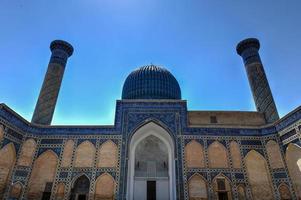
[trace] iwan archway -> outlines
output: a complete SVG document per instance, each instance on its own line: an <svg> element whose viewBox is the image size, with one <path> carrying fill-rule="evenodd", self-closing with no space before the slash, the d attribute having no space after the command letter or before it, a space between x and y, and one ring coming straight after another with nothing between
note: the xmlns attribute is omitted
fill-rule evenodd
<svg viewBox="0 0 301 200"><path fill-rule="evenodd" d="M176 188L174 143L172 138L168 132L160 126L151 121L137 130L132 137L130 141L129 148L128 177L127 198L130 200L171 200L176 199Z"/></svg>

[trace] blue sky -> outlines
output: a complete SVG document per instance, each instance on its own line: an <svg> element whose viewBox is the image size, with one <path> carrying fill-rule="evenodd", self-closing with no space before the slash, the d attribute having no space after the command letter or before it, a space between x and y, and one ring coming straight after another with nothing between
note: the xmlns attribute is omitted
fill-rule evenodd
<svg viewBox="0 0 301 200"><path fill-rule="evenodd" d="M260 53L279 113L283 116L301 104L301 93L300 79L301 13L301 0L281 1L269 0L271 1L255 0L251 1L223 0L88 0L64 0L0 0L0 7L0 77L0 100L30 121L45 74L50 56L49 43L55 39L62 39L71 43L75 50L67 65L54 117L53 124L113 124L116 99L120 99L123 82L129 73L137 67L151 63L164 66L172 72L179 82L182 90L182 97L188 101L188 109L193 110L255 110L253 99L241 58L236 54L235 47L239 41L248 37L257 37L261 42Z"/></svg>

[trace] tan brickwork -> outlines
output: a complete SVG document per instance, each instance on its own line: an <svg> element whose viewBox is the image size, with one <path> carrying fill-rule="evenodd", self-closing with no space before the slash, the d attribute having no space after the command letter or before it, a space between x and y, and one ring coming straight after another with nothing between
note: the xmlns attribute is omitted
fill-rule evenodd
<svg viewBox="0 0 301 200"><path fill-rule="evenodd" d="M238 200L246 200L246 198L245 187L243 185L239 185L237 188L238 196Z"/></svg>
<svg viewBox="0 0 301 200"><path fill-rule="evenodd" d="M209 166L209 167L214 168L228 168L227 156L227 152L225 147L220 142L216 141L215 140L208 148Z"/></svg>
<svg viewBox="0 0 301 200"><path fill-rule="evenodd" d="M32 200L36 200L41 198L42 194L43 193L47 182L53 182L54 180L57 164L57 160L58 160L56 155L52 150L48 150L42 154L38 157L34 163L33 169L31 175L29 182L28 199Z"/></svg>
<svg viewBox="0 0 301 200"><path fill-rule="evenodd" d="M22 193L22 185L19 183L15 183L11 188L10 194L10 198L14 198L19 199Z"/></svg>
<svg viewBox="0 0 301 200"><path fill-rule="evenodd" d="M72 156L74 145L74 144L73 140L68 140L65 145L63 154L62 158L62 162L61 166L64 167L69 167L71 164Z"/></svg>
<svg viewBox="0 0 301 200"><path fill-rule="evenodd" d="M279 146L274 140L270 140L266 145L266 149L268 154L268 159L269 157L270 164L273 169L279 168L283 168L284 166L283 160L281 154Z"/></svg>
<svg viewBox="0 0 301 200"><path fill-rule="evenodd" d="M25 141L22 146L20 157L18 160L18 165L23 166L30 166L32 162L33 157L35 153L36 147L36 143L34 139L29 139Z"/></svg>
<svg viewBox="0 0 301 200"><path fill-rule="evenodd" d="M263 114L258 112L233 111L188 111L188 119L189 125L194 126L198 126L207 125L214 126L218 125L227 126L235 126L239 127L244 126L255 126L262 125L266 124ZM211 123L210 119L213 115L217 119L216 123Z"/></svg>
<svg viewBox="0 0 301 200"><path fill-rule="evenodd" d="M64 183L59 183L57 187L56 196L56 200L62 200L64 197L65 190L65 186Z"/></svg>
<svg viewBox="0 0 301 200"><path fill-rule="evenodd" d="M8 187L8 180L14 166L16 158L16 154L15 149L13 143L9 143L0 150L0 199L2 199L2 196L6 188L7 185Z"/></svg>
<svg viewBox="0 0 301 200"><path fill-rule="evenodd" d="M99 155L98 163L97 167L117 167L118 157L118 149L115 143L110 140L100 146L99 151L98 157Z"/></svg>
<svg viewBox="0 0 301 200"><path fill-rule="evenodd" d="M203 178L203 177L199 176L201 175L195 174L189 180L188 184L189 196L189 200L206 200L208 199L207 192L207 185Z"/></svg>
<svg viewBox="0 0 301 200"><path fill-rule="evenodd" d="M203 146L198 142L194 140L190 141L185 147L185 159L187 168L201 168L205 167L204 160L204 153Z"/></svg>
<svg viewBox="0 0 301 200"><path fill-rule="evenodd" d="M233 168L241 168L241 158L239 146L237 142L233 141L231 141L230 144L230 149L231 157L233 165Z"/></svg>
<svg viewBox="0 0 301 200"><path fill-rule="evenodd" d="M84 141L77 147L75 157L75 167L93 167L94 160L95 154L96 151L94 146L91 142L87 141Z"/></svg>
<svg viewBox="0 0 301 200"><path fill-rule="evenodd" d="M251 150L247 155L245 158L246 167L249 181L251 188L253 199L268 200L272 200L274 199L273 192L271 184L270 173L268 170L267 164L265 159L257 152L255 150Z"/></svg>
<svg viewBox="0 0 301 200"><path fill-rule="evenodd" d="M292 199L292 197L289 189L287 185L282 183L279 187L279 192L281 200L288 200Z"/></svg>
<svg viewBox="0 0 301 200"><path fill-rule="evenodd" d="M289 145L286 152L286 160L290 176L292 180L294 188L298 198L301 199L301 148L298 146L294 144L289 144Z"/></svg>
<svg viewBox="0 0 301 200"><path fill-rule="evenodd" d="M109 174L105 173L106 174L103 174L99 177L97 178L95 188L95 200L112 200L114 199L115 187L115 182L113 178Z"/></svg>

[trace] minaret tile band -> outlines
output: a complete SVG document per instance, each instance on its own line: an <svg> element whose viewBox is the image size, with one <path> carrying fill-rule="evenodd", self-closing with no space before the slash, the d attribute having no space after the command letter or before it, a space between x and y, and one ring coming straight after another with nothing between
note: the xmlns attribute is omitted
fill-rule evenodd
<svg viewBox="0 0 301 200"><path fill-rule="evenodd" d="M51 123L56 104L61 84L63 77L64 72L68 57L72 55L73 51L73 47L68 43L64 41L60 40L55 40L50 44L50 48L52 53L48 67L40 93L35 109L32 119L32 123L46 125L50 125Z"/></svg>
<svg viewBox="0 0 301 200"><path fill-rule="evenodd" d="M258 52L260 45L259 40L255 38L249 38L242 41L238 44L236 49L238 54L243 58L244 63L252 92L253 96L256 106L258 112L264 113L267 122L270 123L275 121L279 119L279 116L277 110L267 78Z"/></svg>

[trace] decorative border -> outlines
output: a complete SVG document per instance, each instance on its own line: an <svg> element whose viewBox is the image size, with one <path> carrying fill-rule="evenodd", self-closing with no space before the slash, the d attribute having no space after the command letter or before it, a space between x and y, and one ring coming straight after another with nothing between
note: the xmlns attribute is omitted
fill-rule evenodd
<svg viewBox="0 0 301 200"><path fill-rule="evenodd" d="M16 149L16 158L18 159L20 155L20 148L24 141L30 138L35 139L37 146L33 160L29 167L14 166L9 182L13 184L19 182L23 185L22 199L26 199L27 189L27 185L31 174L33 162L44 152L49 149L53 150L59 158L55 178L53 185L51 199L55 200L55 192L59 182L65 183L65 195L64 199L68 200L68 194L71 189L71 184L75 177L85 173L90 180L90 193L94 193L95 180L103 173L108 173L115 179L116 185L116 199L124 200L126 198L128 158L128 147L132 135L143 125L152 121L158 124L167 130L175 141L177 200L188 199L188 179L195 173L201 174L207 181L208 185L209 199L214 197L212 181L216 175L221 174L231 180L232 196L238 198L237 186L243 184L246 189L246 194L248 199L252 198L251 192L245 165L243 158L249 151L253 149L259 152L266 159L271 176L275 197L279 199L278 188L281 183L286 183L290 188L294 199L295 197L290 177L286 166L282 169L271 169L265 146L269 140L274 140L279 144L283 159L285 158L285 145L300 138L301 112L301 108L299 108L290 115L281 120L278 124L255 128L243 128L189 127L187 119L187 108L186 101L116 101L115 126L48 126L44 127L31 125L15 113L8 108L2 105L0 107L0 124L4 124L5 130L4 138L0 142L0 148L11 142L13 143ZM203 144L205 154L205 168L185 169L184 150L186 144L192 140L197 140ZM116 168L96 168L98 149L101 144L108 140L112 140L118 147L118 164ZM96 149L96 154L93 167L89 168L76 168L73 166L76 147L82 142L87 140L94 144ZM219 141L224 145L227 151L229 168L225 169L217 169L209 168L207 147L214 141ZM242 169L237 169L233 168L230 152L230 142L234 140L238 143L242 160ZM74 142L71 166L67 168L61 167L62 157L65 143L71 138ZM280 139L291 131L294 130L297 132L284 140ZM9 188L7 188L5 194L6 199L9 193ZM90 195L89 199L94 199Z"/></svg>

